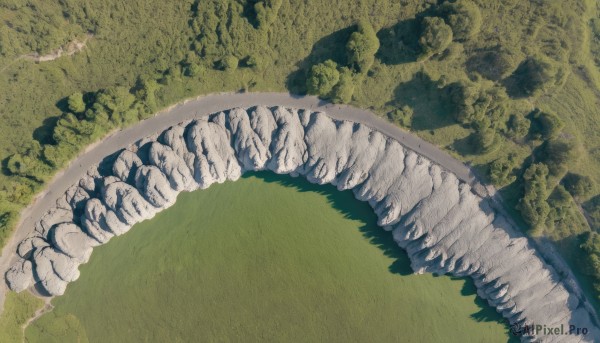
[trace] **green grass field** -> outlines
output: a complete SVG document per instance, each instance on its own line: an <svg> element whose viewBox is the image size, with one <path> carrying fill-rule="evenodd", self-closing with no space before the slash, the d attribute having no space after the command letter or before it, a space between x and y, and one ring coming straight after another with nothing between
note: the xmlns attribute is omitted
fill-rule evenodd
<svg viewBox="0 0 600 343"><path fill-rule="evenodd" d="M350 192L338 192L334 187L312 185L303 180L266 173L259 173L201 191L181 194L176 204L153 219L137 225L128 233L95 250L89 263L82 266L80 279L69 285L66 294L53 300L55 309L29 326L26 332L27 342L134 342L290 341L299 342L506 342L509 337L501 316L477 299L471 282L445 276L411 275L407 256L392 242L391 235L376 226L376 219L369 206L354 199ZM80 327L85 330L60 330L56 327ZM60 332L69 333L70 337L60 336Z"/></svg>

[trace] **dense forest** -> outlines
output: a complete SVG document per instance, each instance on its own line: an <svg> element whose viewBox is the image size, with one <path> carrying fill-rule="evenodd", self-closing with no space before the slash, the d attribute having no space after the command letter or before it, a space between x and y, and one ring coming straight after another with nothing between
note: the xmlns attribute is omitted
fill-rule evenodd
<svg viewBox="0 0 600 343"><path fill-rule="evenodd" d="M314 94L331 101L368 108L402 127L438 145L475 168L482 178L499 188L508 210L533 238L553 241L589 291L593 286L600 297L600 126L597 119L600 100L599 64L600 31L597 3L590 0L537 0L379 1L195 0L168 2L139 0L91 2L80 1L0 0L0 52L0 157L3 163L0 178L0 244L7 238L18 219L18 213L49 180L85 146L100 139L113 130L143 120L165 106L191 96L220 91L289 91L300 94ZM47 54L89 34L91 38L82 52L52 61L35 63L23 56Z"/></svg>

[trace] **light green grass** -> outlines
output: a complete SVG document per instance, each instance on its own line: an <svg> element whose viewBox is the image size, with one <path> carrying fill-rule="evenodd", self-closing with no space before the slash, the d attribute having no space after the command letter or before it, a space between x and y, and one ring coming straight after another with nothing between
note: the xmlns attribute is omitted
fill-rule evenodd
<svg viewBox="0 0 600 343"><path fill-rule="evenodd" d="M81 267L82 274L79 280L69 285L66 294L53 300L56 314L77 317L91 342L283 341L306 342L504 342L508 340L507 329L496 312L475 297L473 283L444 276L410 275L408 258L393 242L390 234L375 226L376 219L368 204L356 201L350 192L338 192L333 186L316 186L301 180L261 172L235 182L212 186L207 190L181 194L176 204L153 219L137 225L128 233L95 250L89 263ZM30 343L46 341L45 331L57 324L46 314L25 332Z"/></svg>
<svg viewBox="0 0 600 343"><path fill-rule="evenodd" d="M0 342L13 343L20 343L23 339L23 330L22 328L29 318L32 318L37 310L42 308L44 304L42 300L35 297L28 292L23 292L19 294L12 292L8 292L6 298L2 315L0 315Z"/></svg>

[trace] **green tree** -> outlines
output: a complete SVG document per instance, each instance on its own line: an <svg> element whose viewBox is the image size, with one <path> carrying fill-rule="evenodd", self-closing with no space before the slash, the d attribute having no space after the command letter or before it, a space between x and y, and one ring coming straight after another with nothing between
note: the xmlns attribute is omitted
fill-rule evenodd
<svg viewBox="0 0 600 343"><path fill-rule="evenodd" d="M436 17L425 17L422 24L423 28L419 41L422 52L419 58L421 60L426 59L433 55L443 52L450 44L453 38L453 33L451 27L446 24L442 18Z"/></svg>
<svg viewBox="0 0 600 343"><path fill-rule="evenodd" d="M361 20L359 23L356 31L352 33L346 47L348 55L348 63L357 71L363 73L367 72L373 64L375 58L375 54L379 48L380 44L375 31L369 21L365 20Z"/></svg>
<svg viewBox="0 0 600 343"><path fill-rule="evenodd" d="M340 78L340 74L337 69L337 65L333 60L328 60L324 62L313 66L310 71L307 80L307 90L309 94L318 95L326 98L337 84Z"/></svg>
<svg viewBox="0 0 600 343"><path fill-rule="evenodd" d="M511 153L504 157L495 160L490 164L489 169L489 175L490 179L495 186L499 187L503 187L515 181L516 177L514 174L514 170L518 165L515 155Z"/></svg>
<svg viewBox="0 0 600 343"><path fill-rule="evenodd" d="M560 138L556 138L546 141L542 146L540 156L549 169L551 175L558 176L564 173L569 165L575 162L578 156L575 142L573 141Z"/></svg>
<svg viewBox="0 0 600 343"><path fill-rule="evenodd" d="M547 201L548 195L547 185L548 167L542 163L538 163L530 166L525 172L523 176L524 195L519 201L517 208L520 211L523 218L530 226L532 235L540 235L544 223L550 211L550 207Z"/></svg>
<svg viewBox="0 0 600 343"><path fill-rule="evenodd" d="M473 133L472 140L473 144L476 148L478 153L482 154L486 154L496 150L500 147L500 143L499 138L496 131L490 126L491 124L489 118L484 117L473 122L473 127L476 131Z"/></svg>
<svg viewBox="0 0 600 343"><path fill-rule="evenodd" d="M282 0L263 0L258 2L254 5L254 9L256 13L256 18L258 25L258 29L265 29L271 26L276 20L278 16L278 12L282 4Z"/></svg>
<svg viewBox="0 0 600 343"><path fill-rule="evenodd" d="M589 176L573 173L569 173L563 178L562 183L568 192L574 197L584 197L590 194L594 187L594 182Z"/></svg>
<svg viewBox="0 0 600 343"><path fill-rule="evenodd" d="M69 111L76 114L85 112L86 108L85 102L83 100L83 95L80 91L69 96L67 100Z"/></svg>
<svg viewBox="0 0 600 343"><path fill-rule="evenodd" d="M338 83L333 87L331 98L334 103L350 103L354 90L354 78L353 74L351 70L345 67L341 68L341 69Z"/></svg>
<svg viewBox="0 0 600 343"><path fill-rule="evenodd" d="M220 60L219 65L220 69L226 71L233 71L237 69L238 68L239 60L237 57L231 55L227 55Z"/></svg>
<svg viewBox="0 0 600 343"><path fill-rule="evenodd" d="M596 297L600 300L600 234L593 232L586 232L580 237L581 247L583 258L580 260L582 268L585 274L589 275L592 279L596 293Z"/></svg>
<svg viewBox="0 0 600 343"><path fill-rule="evenodd" d="M401 126L410 128L412 124L412 119L414 112L412 108L408 105L404 105L403 107L389 112L387 115L388 119L394 123Z"/></svg>
<svg viewBox="0 0 600 343"><path fill-rule="evenodd" d="M515 85L522 96L536 96L547 89L556 82L559 76L559 69L557 63L543 55L538 55L534 56L530 56L521 63L514 73L515 81Z"/></svg>
<svg viewBox="0 0 600 343"><path fill-rule="evenodd" d="M558 136L564 126L564 124L560 118L556 114L548 112L543 112L539 109L535 109L530 116L531 118L531 132L534 139L539 139L546 140L554 138Z"/></svg>
<svg viewBox="0 0 600 343"><path fill-rule="evenodd" d="M508 129L506 133L508 137L518 139L522 139L528 134L530 127L531 122L526 118L522 115L512 114L509 119L507 125Z"/></svg>
<svg viewBox="0 0 600 343"><path fill-rule="evenodd" d="M482 24L482 20L481 13L477 5L470 1L466 0L461 0L454 2L446 2L440 6L440 10L447 23L451 27L453 34L455 40L463 41L473 37L479 32Z"/></svg>

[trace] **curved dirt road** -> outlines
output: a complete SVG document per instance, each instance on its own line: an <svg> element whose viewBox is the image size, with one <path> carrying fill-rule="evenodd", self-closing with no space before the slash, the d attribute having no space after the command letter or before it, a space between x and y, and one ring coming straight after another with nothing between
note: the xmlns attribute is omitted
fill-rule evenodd
<svg viewBox="0 0 600 343"><path fill-rule="evenodd" d="M128 128L110 135L101 141L90 146L49 182L44 192L38 195L32 204L23 210L20 221L15 231L3 249L0 258L0 272L3 278L6 271L17 258L16 245L33 230L34 224L49 209L54 206L58 197L85 174L90 167L97 164L105 157L126 147L140 139L158 132L181 122L235 107L249 107L257 105L275 106L279 105L297 108L303 108L326 112L332 118L357 122L367 125L396 140L406 147L431 160L454 174L460 179L468 183L476 190L478 182L470 168L433 145L401 129L368 111L344 105L334 105L312 96L297 96L286 93L227 93L203 96L172 106L158 113L153 117L140 122ZM8 288L5 282L0 282L0 313L2 312L6 293Z"/></svg>

